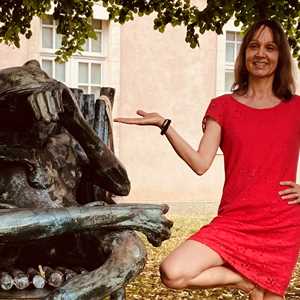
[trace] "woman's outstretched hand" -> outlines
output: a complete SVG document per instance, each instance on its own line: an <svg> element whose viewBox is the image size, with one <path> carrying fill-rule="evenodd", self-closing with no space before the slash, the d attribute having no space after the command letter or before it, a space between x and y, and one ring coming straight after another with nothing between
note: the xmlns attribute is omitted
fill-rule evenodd
<svg viewBox="0 0 300 300"><path fill-rule="evenodd" d="M288 188L279 192L279 194L283 200L288 200L288 204L295 204L300 203L300 185L292 181L281 181L280 184L281 185L289 186L291 188Z"/></svg>
<svg viewBox="0 0 300 300"><path fill-rule="evenodd" d="M137 110L136 114L142 117L136 118L130 118L118 117L113 120L116 122L118 122L126 124L143 125L150 125L154 126L161 127L162 123L163 123L164 119L162 116L157 113L153 112L151 113L147 113L142 110Z"/></svg>

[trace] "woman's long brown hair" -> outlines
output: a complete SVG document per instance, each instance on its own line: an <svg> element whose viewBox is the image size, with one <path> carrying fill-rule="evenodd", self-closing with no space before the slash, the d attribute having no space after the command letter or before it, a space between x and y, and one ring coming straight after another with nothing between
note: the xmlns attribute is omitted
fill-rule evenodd
<svg viewBox="0 0 300 300"><path fill-rule="evenodd" d="M273 34L274 41L277 46L279 54L277 67L276 67L273 85L273 93L279 98L283 100L289 100L295 92L295 85L292 73L292 61L290 49L286 36L280 24L274 20L261 20L252 25L244 36L237 59L235 63L235 81L232 87L232 91L240 95L244 95L247 91L248 87L249 73L246 67L246 50L250 41L261 26L264 26L270 28Z"/></svg>

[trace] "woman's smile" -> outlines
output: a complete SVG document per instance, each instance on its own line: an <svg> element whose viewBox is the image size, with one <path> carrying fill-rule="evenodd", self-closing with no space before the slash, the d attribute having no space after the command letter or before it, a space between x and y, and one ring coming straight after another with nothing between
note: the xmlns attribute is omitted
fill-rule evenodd
<svg viewBox="0 0 300 300"><path fill-rule="evenodd" d="M260 61L256 62L254 60L253 64L257 67L259 68L264 67L269 63L266 62L258 62Z"/></svg>

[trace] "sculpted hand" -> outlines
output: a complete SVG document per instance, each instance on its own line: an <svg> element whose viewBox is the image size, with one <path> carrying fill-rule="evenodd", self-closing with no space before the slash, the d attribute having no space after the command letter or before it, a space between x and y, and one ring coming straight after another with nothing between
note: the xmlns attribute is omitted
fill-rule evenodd
<svg viewBox="0 0 300 300"><path fill-rule="evenodd" d="M282 181L281 180L280 185L285 185L290 187L290 188L280 191L279 194L280 195L282 199L288 200L288 204L295 204L300 203L300 185L292 181Z"/></svg>
<svg viewBox="0 0 300 300"><path fill-rule="evenodd" d="M114 119L115 122L118 122L126 124L145 125L150 125L154 126L161 127L162 123L163 123L164 119L162 116L157 113L153 112L151 113L147 113L142 110L137 110L136 114L137 113L142 118L127 118L119 117Z"/></svg>

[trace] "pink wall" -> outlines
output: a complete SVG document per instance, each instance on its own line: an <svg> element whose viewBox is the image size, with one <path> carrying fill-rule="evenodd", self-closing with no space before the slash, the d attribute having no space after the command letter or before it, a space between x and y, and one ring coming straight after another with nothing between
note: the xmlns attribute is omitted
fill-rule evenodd
<svg viewBox="0 0 300 300"><path fill-rule="evenodd" d="M134 116L136 109L142 109L149 112L156 111L171 119L176 129L193 147L197 148L202 134L201 129L201 120L210 99L215 96L216 44L216 34L208 33L201 37L200 48L191 49L185 41L185 28L167 28L166 32L162 34L153 30L152 17L142 17L121 27L121 85L120 98L116 114L120 116ZM119 131L119 152L120 158L126 166L132 183L132 191L125 201L157 201L161 202L206 201L216 201L216 195L220 194L223 177L222 155L218 155L211 170L201 178L192 172L176 154L168 143L166 139L159 134L159 129L151 127L143 127L124 125L119 125L115 128Z"/></svg>

